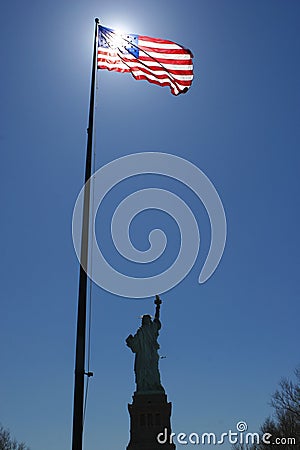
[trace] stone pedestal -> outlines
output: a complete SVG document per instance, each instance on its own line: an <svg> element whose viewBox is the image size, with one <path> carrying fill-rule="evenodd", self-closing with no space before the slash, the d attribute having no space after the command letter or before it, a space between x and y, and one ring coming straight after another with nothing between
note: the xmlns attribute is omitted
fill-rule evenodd
<svg viewBox="0 0 300 450"><path fill-rule="evenodd" d="M130 441L127 447L127 450L175 450L175 444L170 443L170 439L171 427L170 423L171 411L171 402L167 402L167 396L163 393L134 393L132 404L128 404L128 408L130 416ZM159 433L163 433L161 436L161 441L166 443L159 443L157 437Z"/></svg>

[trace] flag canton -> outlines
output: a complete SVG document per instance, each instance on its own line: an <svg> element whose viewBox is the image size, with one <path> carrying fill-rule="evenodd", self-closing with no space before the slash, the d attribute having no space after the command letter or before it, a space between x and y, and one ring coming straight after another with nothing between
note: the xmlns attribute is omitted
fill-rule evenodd
<svg viewBox="0 0 300 450"><path fill-rule="evenodd" d="M138 39L138 35L134 34L122 34L118 33L114 30L105 27L99 26L98 41L98 47L110 49L113 51L120 51L123 55L130 54L136 58L140 57L139 56Z"/></svg>

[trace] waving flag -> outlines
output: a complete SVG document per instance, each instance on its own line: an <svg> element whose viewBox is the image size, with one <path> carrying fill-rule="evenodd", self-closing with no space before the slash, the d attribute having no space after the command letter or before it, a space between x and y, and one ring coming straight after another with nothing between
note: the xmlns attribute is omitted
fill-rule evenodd
<svg viewBox="0 0 300 450"><path fill-rule="evenodd" d="M98 57L97 65L98 69L106 69L119 72L130 72L135 79L139 80L143 79L161 86L169 86L173 95L176 95L187 92L193 80L193 65L192 60L193 56L191 51L171 41L133 34L121 34L111 29L99 25L98 42Z"/></svg>

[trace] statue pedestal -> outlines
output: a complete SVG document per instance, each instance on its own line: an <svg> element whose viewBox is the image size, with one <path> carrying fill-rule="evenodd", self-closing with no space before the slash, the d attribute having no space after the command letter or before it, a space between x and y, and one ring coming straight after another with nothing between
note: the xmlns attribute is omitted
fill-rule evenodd
<svg viewBox="0 0 300 450"><path fill-rule="evenodd" d="M163 393L134 393L132 404L128 404L128 408L130 416L130 441L127 447L127 450L175 450L175 444L170 442L171 427L170 423L171 411L171 402L167 402L167 396ZM157 437L161 432L160 443L158 442Z"/></svg>

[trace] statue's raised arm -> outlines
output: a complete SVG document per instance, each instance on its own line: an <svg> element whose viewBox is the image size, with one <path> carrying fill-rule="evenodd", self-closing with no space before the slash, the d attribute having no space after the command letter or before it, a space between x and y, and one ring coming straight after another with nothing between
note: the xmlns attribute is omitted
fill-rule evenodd
<svg viewBox="0 0 300 450"><path fill-rule="evenodd" d="M155 320L158 320L159 322L160 310L160 306L162 303L161 298L160 300L159 295L156 295L156 298L154 302L156 306L155 317L154 321Z"/></svg>

